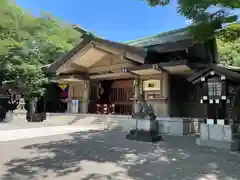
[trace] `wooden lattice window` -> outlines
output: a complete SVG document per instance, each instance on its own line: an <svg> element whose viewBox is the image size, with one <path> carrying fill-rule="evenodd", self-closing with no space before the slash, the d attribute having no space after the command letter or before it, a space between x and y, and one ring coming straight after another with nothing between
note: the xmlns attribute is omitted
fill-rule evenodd
<svg viewBox="0 0 240 180"><path fill-rule="evenodd" d="M197 90L195 85L191 83L188 83L186 87L187 87L187 101L195 101L196 100L196 96Z"/></svg>
<svg viewBox="0 0 240 180"><path fill-rule="evenodd" d="M208 96L213 97L217 97L222 95L222 82L218 81L210 80L208 80Z"/></svg>

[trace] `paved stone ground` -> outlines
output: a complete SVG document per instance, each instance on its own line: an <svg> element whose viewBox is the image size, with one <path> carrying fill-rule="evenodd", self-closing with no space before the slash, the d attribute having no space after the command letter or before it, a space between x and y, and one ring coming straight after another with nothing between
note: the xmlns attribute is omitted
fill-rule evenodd
<svg viewBox="0 0 240 180"><path fill-rule="evenodd" d="M22 122L12 123L14 122L6 123L0 123L0 131L7 130L21 129L36 128L41 127L52 126L54 125L48 125L41 123L35 122L37 123L29 123L21 121Z"/></svg>
<svg viewBox="0 0 240 180"><path fill-rule="evenodd" d="M8 130L4 131L0 131L0 142L4 142L9 141L24 139L40 137L46 137L54 135L67 134L81 131L82 132L88 131L91 130L99 130L99 128L97 127L88 127L70 126L57 126L53 127L46 127L34 128L20 129Z"/></svg>
<svg viewBox="0 0 240 180"><path fill-rule="evenodd" d="M156 144L147 143L125 140L125 134L120 130L102 130L100 131L78 132L70 134L52 136L5 142L0 142L0 180L54 180L52 179L60 180L159 180L240 180L240 154L200 147L195 144L195 137L165 137L163 142Z"/></svg>
<svg viewBox="0 0 240 180"><path fill-rule="evenodd" d="M27 120L21 119L16 119L10 122L6 123L4 123L0 122L0 131L5 130L23 129L34 128L42 127L57 126L54 124L38 122L34 122L28 123Z"/></svg>
<svg viewBox="0 0 240 180"><path fill-rule="evenodd" d="M80 124L72 125L67 125L68 121L62 123L61 121L65 121L63 120L52 121L36 122L28 122L23 118L16 118L10 122L6 123L0 123L0 142L10 141L15 140L23 139L40 137L56 135L74 133L72 132L77 132L81 131L82 132L90 130L95 130L102 129L104 128L96 124L88 124L90 123L84 125Z"/></svg>

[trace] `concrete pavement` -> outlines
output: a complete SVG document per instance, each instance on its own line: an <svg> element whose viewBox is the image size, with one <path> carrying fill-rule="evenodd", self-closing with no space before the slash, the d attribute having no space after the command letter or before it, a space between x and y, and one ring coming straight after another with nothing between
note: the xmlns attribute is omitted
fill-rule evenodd
<svg viewBox="0 0 240 180"><path fill-rule="evenodd" d="M126 140L125 135L121 130L113 130L105 130L82 132L43 137L5 142L0 142L0 150L2 155L0 158L0 180L50 180L54 179L59 180L73 180L77 179L84 180L177 180L240 180L240 154L234 153L207 148L197 146L195 143L195 137L165 137L163 142L156 144L138 142Z"/></svg>
<svg viewBox="0 0 240 180"><path fill-rule="evenodd" d="M97 130L100 128L96 127L87 127L69 126L57 126L55 127L42 127L36 128L18 129L10 130L0 131L0 142L10 141L15 140L32 138L48 136L63 134L66 134L76 132L82 132L92 130Z"/></svg>

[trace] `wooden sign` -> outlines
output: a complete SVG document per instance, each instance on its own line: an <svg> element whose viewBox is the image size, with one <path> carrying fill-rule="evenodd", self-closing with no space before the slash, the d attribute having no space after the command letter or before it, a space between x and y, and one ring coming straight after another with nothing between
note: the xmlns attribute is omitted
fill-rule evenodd
<svg viewBox="0 0 240 180"><path fill-rule="evenodd" d="M160 91L161 89L161 81L159 80L146 80L144 81L143 82L143 91Z"/></svg>

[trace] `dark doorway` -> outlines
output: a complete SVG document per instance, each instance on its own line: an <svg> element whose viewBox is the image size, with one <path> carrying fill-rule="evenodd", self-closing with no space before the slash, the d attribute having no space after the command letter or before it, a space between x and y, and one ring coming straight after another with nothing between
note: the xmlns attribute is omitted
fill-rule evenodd
<svg viewBox="0 0 240 180"><path fill-rule="evenodd" d="M99 104L112 104L112 102L110 102L110 96L112 92L112 87L113 81L111 80L105 80L107 81L102 81L101 86L102 89L100 89L100 95Z"/></svg>
<svg viewBox="0 0 240 180"><path fill-rule="evenodd" d="M208 104L207 106L207 110L208 118L211 119L217 119L217 111L218 109L216 104Z"/></svg>
<svg viewBox="0 0 240 180"><path fill-rule="evenodd" d="M51 83L47 85L44 100L45 98L45 108L46 112L51 112L55 113L59 112L61 113L66 112L67 108L67 104L64 100L68 97L62 97L63 91L58 85L57 83Z"/></svg>
<svg viewBox="0 0 240 180"><path fill-rule="evenodd" d="M123 115L132 114L133 105L133 101L131 99L133 96L133 81L131 80L104 80L106 81L102 81L101 84L99 91L99 98L98 103L100 106L105 105L109 105L107 106L112 108L112 110L110 110L116 114L121 114Z"/></svg>

